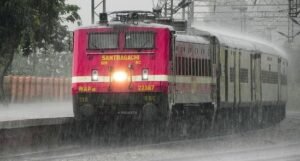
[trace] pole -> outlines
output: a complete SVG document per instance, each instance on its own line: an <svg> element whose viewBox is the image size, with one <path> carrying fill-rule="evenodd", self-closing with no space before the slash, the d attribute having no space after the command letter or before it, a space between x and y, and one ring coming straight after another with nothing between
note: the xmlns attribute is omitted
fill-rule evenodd
<svg viewBox="0 0 300 161"><path fill-rule="evenodd" d="M103 13L107 12L106 11L106 0L103 0Z"/></svg>
<svg viewBox="0 0 300 161"><path fill-rule="evenodd" d="M94 13L95 5L94 0L91 0L91 23L94 24Z"/></svg>
<svg viewBox="0 0 300 161"><path fill-rule="evenodd" d="M191 28L192 24L192 23L194 20L194 2L196 1L192 1L188 8L188 26L186 27Z"/></svg>
<svg viewBox="0 0 300 161"><path fill-rule="evenodd" d="M167 17L168 3L167 5L168 2L166 0L164 7L165 7L164 12L164 16Z"/></svg>
<svg viewBox="0 0 300 161"><path fill-rule="evenodd" d="M172 14L170 16L172 21L173 19L173 0L171 0L170 14Z"/></svg>

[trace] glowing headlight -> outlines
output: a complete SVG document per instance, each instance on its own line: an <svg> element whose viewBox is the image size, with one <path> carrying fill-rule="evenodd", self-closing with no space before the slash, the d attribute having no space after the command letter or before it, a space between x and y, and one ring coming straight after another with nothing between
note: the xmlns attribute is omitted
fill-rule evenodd
<svg viewBox="0 0 300 161"><path fill-rule="evenodd" d="M114 81L119 82L123 82L127 80L127 73L123 71L117 71L113 73L112 77Z"/></svg>
<svg viewBox="0 0 300 161"><path fill-rule="evenodd" d="M148 77L149 73L148 69L143 69L142 72L142 80L148 80Z"/></svg>
<svg viewBox="0 0 300 161"><path fill-rule="evenodd" d="M93 68L91 77L92 81L98 81L98 70L94 69Z"/></svg>

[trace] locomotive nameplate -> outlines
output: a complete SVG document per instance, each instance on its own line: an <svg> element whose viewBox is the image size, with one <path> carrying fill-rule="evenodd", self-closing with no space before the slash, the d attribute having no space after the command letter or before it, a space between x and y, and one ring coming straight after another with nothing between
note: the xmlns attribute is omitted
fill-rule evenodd
<svg viewBox="0 0 300 161"><path fill-rule="evenodd" d="M135 64L141 64L140 55L103 55L101 58L101 65L107 65L109 61L135 61Z"/></svg>
<svg viewBox="0 0 300 161"><path fill-rule="evenodd" d="M136 61L140 60L140 55L102 55L101 60L102 61Z"/></svg>

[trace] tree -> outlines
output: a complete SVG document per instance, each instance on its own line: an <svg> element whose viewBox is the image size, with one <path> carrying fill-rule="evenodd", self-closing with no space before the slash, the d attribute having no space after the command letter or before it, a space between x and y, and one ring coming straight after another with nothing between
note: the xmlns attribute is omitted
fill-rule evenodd
<svg viewBox="0 0 300 161"><path fill-rule="evenodd" d="M63 28L62 22L67 21L74 22L80 18L77 12L80 8L75 5L69 5L65 3L65 0L0 0L0 13L1 17L0 26L0 102L3 102L5 97L3 87L3 82L4 76L13 60L15 51L20 47L24 55L30 55L34 49L43 47L46 44L52 44L57 51L63 50L63 46L60 42L61 38L60 32Z"/></svg>

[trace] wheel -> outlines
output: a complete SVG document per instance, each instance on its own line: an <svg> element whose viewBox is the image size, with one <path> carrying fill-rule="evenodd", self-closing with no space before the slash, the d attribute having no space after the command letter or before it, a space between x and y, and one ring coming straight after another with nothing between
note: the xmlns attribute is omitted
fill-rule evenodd
<svg viewBox="0 0 300 161"><path fill-rule="evenodd" d="M77 100L77 97L75 96L73 96L73 109L74 119L77 121L83 120L83 116L79 108L79 104Z"/></svg>
<svg viewBox="0 0 300 161"><path fill-rule="evenodd" d="M157 106L151 103L149 103L145 104L142 108L142 121L149 122L154 121L158 119L157 116L158 113Z"/></svg>
<svg viewBox="0 0 300 161"><path fill-rule="evenodd" d="M264 112L263 107L257 107L257 123L259 127L263 126L264 122Z"/></svg>
<svg viewBox="0 0 300 161"><path fill-rule="evenodd" d="M73 107L74 119L78 121L89 120L94 120L95 116L95 110L93 106L93 105L87 103L82 105L79 104L78 98L77 96L73 96Z"/></svg>

